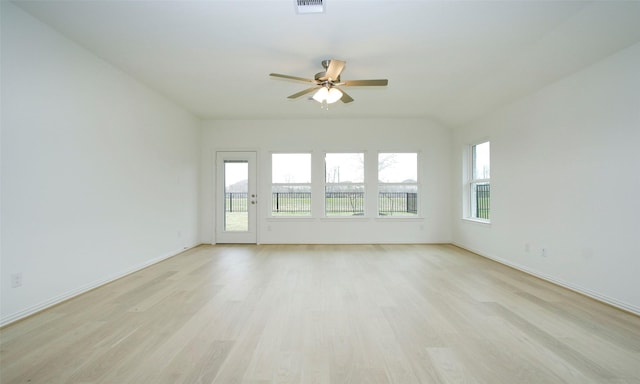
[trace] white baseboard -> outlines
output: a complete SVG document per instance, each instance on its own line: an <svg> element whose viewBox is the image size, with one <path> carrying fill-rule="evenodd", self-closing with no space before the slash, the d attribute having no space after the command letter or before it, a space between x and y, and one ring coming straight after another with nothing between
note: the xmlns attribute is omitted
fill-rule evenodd
<svg viewBox="0 0 640 384"><path fill-rule="evenodd" d="M479 251L454 242L453 245L460 248L476 254L525 273L578 293L625 311L640 316L640 307L635 306L630 304L601 294L595 291L543 274L529 268Z"/></svg>
<svg viewBox="0 0 640 384"><path fill-rule="evenodd" d="M51 307L62 302L109 283L169 258L189 250L198 246L200 244L195 244L179 250L175 250L132 267L114 274L105 278L85 285L48 299L42 302L15 313L0 318L0 327L5 326Z"/></svg>

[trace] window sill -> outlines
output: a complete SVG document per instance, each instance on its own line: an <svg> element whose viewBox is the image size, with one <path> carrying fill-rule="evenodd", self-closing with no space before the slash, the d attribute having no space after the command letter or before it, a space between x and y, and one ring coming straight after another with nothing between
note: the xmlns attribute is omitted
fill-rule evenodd
<svg viewBox="0 0 640 384"><path fill-rule="evenodd" d="M298 222L327 221L329 222L342 221L369 221L373 220L377 222L420 222L426 219L423 217L389 216L380 216L372 217L360 215L354 215L352 216L309 217L309 216L302 217L296 216L271 216L266 218L266 221L271 222L281 222L285 221Z"/></svg>
<svg viewBox="0 0 640 384"><path fill-rule="evenodd" d="M462 221L467 222L479 224L488 226L492 225L490 220L473 218L472 218L465 217L461 219Z"/></svg>
<svg viewBox="0 0 640 384"><path fill-rule="evenodd" d="M375 218L376 221L383 222L387 221L396 222L409 222L424 221L424 217L416 216L394 216L391 215L387 216L379 216Z"/></svg>
<svg viewBox="0 0 640 384"><path fill-rule="evenodd" d="M317 219L316 218L309 216L270 216L266 218L266 221L272 222L291 221L297 221L295 222L304 221L314 221Z"/></svg>
<svg viewBox="0 0 640 384"><path fill-rule="evenodd" d="M352 216L340 216L322 217L321 216L320 221L329 222L338 222L343 221L341 222L350 221L370 221L371 219L372 218L366 216L360 215L354 215Z"/></svg>

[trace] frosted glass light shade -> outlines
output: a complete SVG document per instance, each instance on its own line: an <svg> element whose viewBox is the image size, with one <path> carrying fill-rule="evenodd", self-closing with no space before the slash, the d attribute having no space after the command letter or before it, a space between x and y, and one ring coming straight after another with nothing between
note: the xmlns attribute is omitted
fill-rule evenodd
<svg viewBox="0 0 640 384"><path fill-rule="evenodd" d="M343 95L343 94L339 89L335 88L331 88L328 92L326 99L328 104L334 103L341 99Z"/></svg>
<svg viewBox="0 0 640 384"><path fill-rule="evenodd" d="M333 88L327 89L326 87L322 87L314 94L312 98L320 103L325 102L329 104L334 103L341 99L343 93L339 89Z"/></svg>
<svg viewBox="0 0 640 384"><path fill-rule="evenodd" d="M326 99L328 95L328 89L324 87L321 87L312 97L313 99L321 103L326 100Z"/></svg>

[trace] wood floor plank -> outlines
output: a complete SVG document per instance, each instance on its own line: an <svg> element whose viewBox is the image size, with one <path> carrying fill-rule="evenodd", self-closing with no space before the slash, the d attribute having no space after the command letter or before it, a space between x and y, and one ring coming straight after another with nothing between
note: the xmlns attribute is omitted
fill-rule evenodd
<svg viewBox="0 0 640 384"><path fill-rule="evenodd" d="M0 384L27 383L235 383L260 384L273 383L468 383L472 384L531 383L627 384L640 382L640 318L450 245L221 245L199 247L111 283L0 330Z"/></svg>

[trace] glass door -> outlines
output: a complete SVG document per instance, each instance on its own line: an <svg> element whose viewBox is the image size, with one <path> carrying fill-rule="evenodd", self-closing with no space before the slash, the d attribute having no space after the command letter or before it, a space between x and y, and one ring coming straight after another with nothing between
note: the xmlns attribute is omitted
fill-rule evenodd
<svg viewBox="0 0 640 384"><path fill-rule="evenodd" d="M216 243L257 243L256 208L258 200L255 186L256 182L256 152L217 152L216 159L216 209Z"/></svg>

